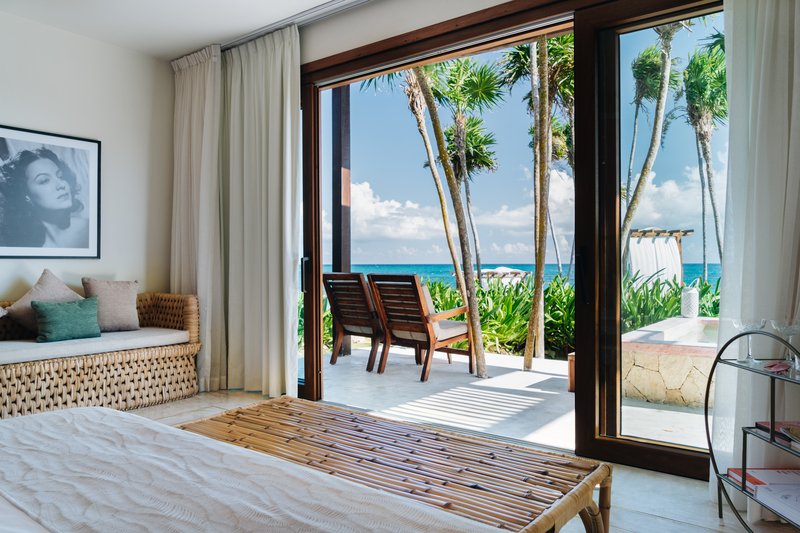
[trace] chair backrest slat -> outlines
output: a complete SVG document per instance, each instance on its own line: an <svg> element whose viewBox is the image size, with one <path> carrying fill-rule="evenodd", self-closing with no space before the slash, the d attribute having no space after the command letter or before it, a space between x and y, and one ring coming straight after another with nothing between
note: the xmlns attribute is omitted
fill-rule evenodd
<svg viewBox="0 0 800 533"><path fill-rule="evenodd" d="M378 312L393 335L398 331L403 332L428 333L429 327L425 317L434 310L428 310L418 276L414 275L390 275L370 274L369 279Z"/></svg>
<svg viewBox="0 0 800 533"><path fill-rule="evenodd" d="M350 326L368 327L376 334L381 331L380 324L372 298L372 294L364 275L359 273L324 273L323 278L323 283L334 319L346 329Z"/></svg>

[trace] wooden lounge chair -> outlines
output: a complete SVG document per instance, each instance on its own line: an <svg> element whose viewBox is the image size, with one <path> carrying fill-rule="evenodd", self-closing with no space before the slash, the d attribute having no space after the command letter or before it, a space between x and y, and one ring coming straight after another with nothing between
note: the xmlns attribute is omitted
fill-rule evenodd
<svg viewBox="0 0 800 533"><path fill-rule="evenodd" d="M467 312L467 307L461 307L436 313L427 287L421 284L417 275L389 275L371 274L368 276L377 310L382 322L385 333L384 345L378 369L379 374L384 372L388 356L389 345L414 346L418 365L423 353L425 357L420 381L427 381L434 351L445 348L449 358L451 352L469 356L469 373L474 371L474 355L470 344L468 350L448 348L456 342L470 338L468 323L448 319Z"/></svg>
<svg viewBox="0 0 800 533"><path fill-rule="evenodd" d="M333 336L334 344L331 356L330 363L335 365L341 351L345 335L355 335L370 338L372 345L367 367L367 371L372 371L374 365L379 343L384 337L383 329L372 299L371 290L364 275L357 273L324 273L323 278L323 283L329 302L334 321L334 329Z"/></svg>

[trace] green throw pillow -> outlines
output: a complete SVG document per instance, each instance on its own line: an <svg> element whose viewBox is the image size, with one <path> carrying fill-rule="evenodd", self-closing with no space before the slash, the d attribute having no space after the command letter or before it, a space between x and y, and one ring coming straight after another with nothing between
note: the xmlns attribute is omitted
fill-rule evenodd
<svg viewBox="0 0 800 533"><path fill-rule="evenodd" d="M55 303L56 302L32 301L31 305L36 314L38 326L38 333L37 342L49 342L73 339L96 337L101 335L97 317L97 296L75 301Z"/></svg>

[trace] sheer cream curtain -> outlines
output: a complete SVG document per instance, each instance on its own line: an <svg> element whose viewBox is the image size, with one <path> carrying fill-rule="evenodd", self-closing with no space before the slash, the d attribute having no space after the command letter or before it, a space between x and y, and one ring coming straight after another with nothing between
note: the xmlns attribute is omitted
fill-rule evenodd
<svg viewBox="0 0 800 533"><path fill-rule="evenodd" d="M226 356L221 233L219 152L221 114L220 106L222 97L220 47L215 45L172 62L175 78L173 210L171 250L171 291L176 292L197 294L200 306L200 334L202 348L197 357L197 367L200 391L212 391L227 387L225 366Z"/></svg>
<svg viewBox="0 0 800 533"><path fill-rule="evenodd" d="M223 146L227 198L228 272L228 387L259 391L268 396L297 393L297 317L300 234L300 54L298 29L292 26L223 52L225 97L224 117L226 136Z"/></svg>
<svg viewBox="0 0 800 533"><path fill-rule="evenodd" d="M800 157L800 4L792 0L726 0L724 4L730 126L728 177L721 302L721 342L733 335L731 320L737 318L800 319ZM741 464L742 427L752 425L756 420L768 420L769 388L766 378L721 367L717 375L713 427L713 446L721 470ZM748 438L748 465L785 466L797 463L789 455ZM777 386L776 420L800 419L800 386ZM748 518L757 520L761 514L757 506L748 503Z"/></svg>

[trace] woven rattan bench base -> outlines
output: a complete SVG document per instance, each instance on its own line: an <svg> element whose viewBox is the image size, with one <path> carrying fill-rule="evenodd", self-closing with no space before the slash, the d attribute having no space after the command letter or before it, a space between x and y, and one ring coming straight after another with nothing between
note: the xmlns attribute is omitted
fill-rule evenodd
<svg viewBox="0 0 800 533"><path fill-rule="evenodd" d="M200 347L199 343L180 344L20 363L0 365L0 419L71 407L100 406L123 410L148 406L192 396L198 391L195 357Z"/></svg>
<svg viewBox="0 0 800 533"><path fill-rule="evenodd" d="M216 439L266 453L362 484L423 502L482 523L513 531L540 532L557 530L576 515L580 515L588 532L607 532L611 482L611 465L554 454L492 440L427 429L413 424L389 420L329 405L284 397L237 409L206 419L182 425L184 429ZM600 486L599 506L593 501L593 489Z"/></svg>

